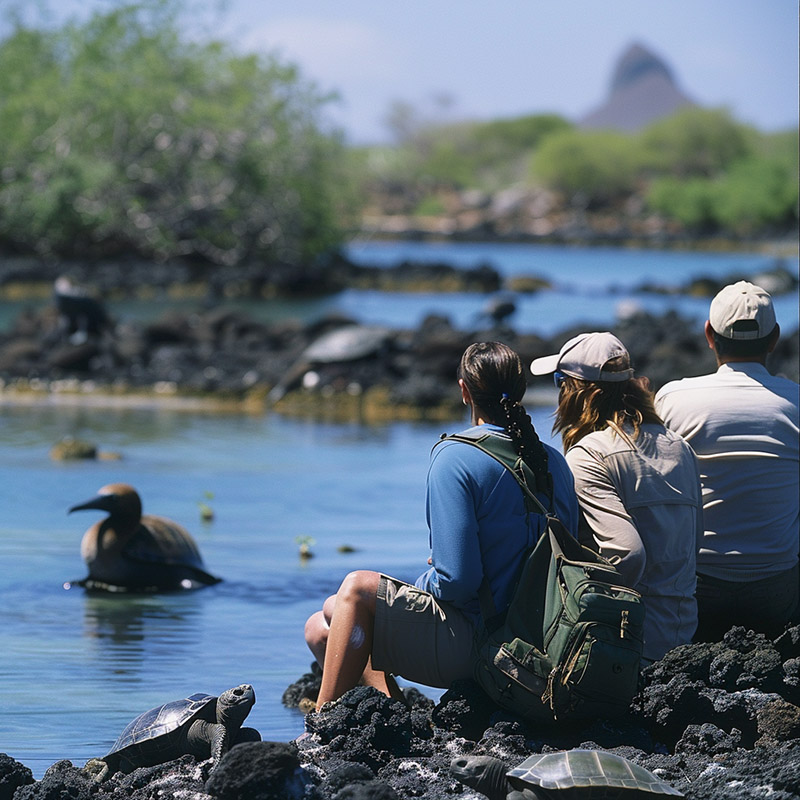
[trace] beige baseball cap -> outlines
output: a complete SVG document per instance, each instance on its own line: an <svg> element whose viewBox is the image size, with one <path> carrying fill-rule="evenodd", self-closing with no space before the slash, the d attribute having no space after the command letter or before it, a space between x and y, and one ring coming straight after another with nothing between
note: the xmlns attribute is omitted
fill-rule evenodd
<svg viewBox="0 0 800 800"><path fill-rule="evenodd" d="M718 334L726 338L739 340L756 339L768 336L775 328L776 318L771 296L766 290L752 283L743 280L726 286L712 300L709 312L709 321L713 330Z"/></svg>
<svg viewBox="0 0 800 800"><path fill-rule="evenodd" d="M531 372L535 375L545 375L558 371L573 377L589 381L621 382L633 378L634 370L630 367L620 371L608 371L604 369L608 361L623 356L629 359L628 351L619 339L609 332L581 333L565 343L558 354L536 358L531 365Z"/></svg>

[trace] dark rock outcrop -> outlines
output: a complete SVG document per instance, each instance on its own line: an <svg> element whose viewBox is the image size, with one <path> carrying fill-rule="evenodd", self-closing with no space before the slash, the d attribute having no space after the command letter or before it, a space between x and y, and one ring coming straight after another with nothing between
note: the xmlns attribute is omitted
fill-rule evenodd
<svg viewBox="0 0 800 800"><path fill-rule="evenodd" d="M265 324L222 304L190 311L170 310L154 321L110 322L103 330L77 338L62 326L54 304L22 312L8 331L0 332L0 387L6 396L42 393L122 395L140 393L161 398L211 398L249 404L251 410L273 406L285 414L318 415L322 407L330 417L366 419L436 417L458 415L460 399L453 390L454 370L466 346L477 340L501 340L518 351L526 365L534 358L558 351L566 340L587 328L583 325L565 329L548 338L516 332L504 315L490 311L497 274L482 267L470 273L436 264L427 272L418 264L413 271L414 281L450 281L455 274L463 284L487 293L487 310L469 329L456 328L447 316L428 315L415 330L372 329L335 313L305 324L293 319ZM669 380L713 371L716 367L700 325L673 312L657 316L633 309L620 318L612 330L629 348L638 374L649 377L655 390ZM798 381L800 368L798 331L785 330L767 365L770 370ZM726 278L697 278L678 290L651 285L639 287L639 292L679 293L710 297L739 275ZM756 280L779 294L797 290L797 277L780 261ZM339 355L327 351L311 360L302 356L322 347L325 336L344 329L355 333ZM374 346L359 348L359 330ZM515 295L505 292L502 299L511 304ZM550 385L549 378L532 387Z"/></svg>
<svg viewBox="0 0 800 800"><path fill-rule="evenodd" d="M669 115L682 108L694 105L693 101L680 90L670 69L664 61L640 44L632 44L622 55L616 65L611 81L609 94L605 102L582 118L579 123L581 127L615 129L625 131L635 131L658 119Z"/></svg>

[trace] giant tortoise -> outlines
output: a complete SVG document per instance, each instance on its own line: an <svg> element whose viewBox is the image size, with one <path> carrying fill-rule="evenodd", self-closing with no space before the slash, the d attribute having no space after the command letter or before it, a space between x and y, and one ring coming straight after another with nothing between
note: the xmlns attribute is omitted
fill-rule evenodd
<svg viewBox="0 0 800 800"><path fill-rule="evenodd" d="M152 766L176 759L185 754L192 754L199 760L212 759L212 770L232 745L244 741L260 741L260 734L254 729L241 727L256 700L252 685L243 684L223 692L218 697L203 693L192 694L188 698L172 701L144 712L127 725L107 755L100 759L92 759L84 766L100 783L117 771L128 773L139 767Z"/></svg>
<svg viewBox="0 0 800 800"><path fill-rule="evenodd" d="M451 763L451 773L464 784L486 795L491 800L610 800L653 799L654 795L682 797L681 793L647 770L615 754L600 750L575 749L530 756L510 771L501 759L488 756L467 756L454 759Z"/></svg>

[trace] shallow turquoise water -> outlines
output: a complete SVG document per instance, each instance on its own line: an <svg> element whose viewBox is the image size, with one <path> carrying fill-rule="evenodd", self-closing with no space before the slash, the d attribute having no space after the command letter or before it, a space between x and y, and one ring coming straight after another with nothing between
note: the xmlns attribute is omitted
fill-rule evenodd
<svg viewBox="0 0 800 800"><path fill-rule="evenodd" d="M677 287L698 276L724 277L735 273L754 276L775 266L775 257L764 253L707 253L513 244L489 244L353 241L346 254L356 262L388 266L403 261L439 261L468 268L487 262L503 276L540 275L552 281L552 288L529 295L516 295L517 311L510 320L518 331L550 335L575 325L596 329L613 323L619 316L637 308L656 314L675 309L701 323L707 313L708 299L643 293L635 290L646 281L668 288ZM428 313L445 314L460 329L475 329L488 296L478 293L385 293L363 290L346 290L334 296L289 301L283 300L238 301L227 304L262 320L272 322L294 317L308 321L329 313L346 314L362 322L404 328L416 327ZM109 303L109 311L115 319L151 320L161 315L167 306L193 310L198 306L194 301L169 302L160 299ZM796 293L775 298L779 319L785 331L795 330L800 316ZM8 327L22 308L46 305L48 300L0 304L0 332ZM798 257L781 260L787 268L798 271Z"/></svg>
<svg viewBox="0 0 800 800"><path fill-rule="evenodd" d="M249 720L267 739L288 740L303 732L302 714L282 707L281 696L287 686L308 670L311 660L302 637L303 623L352 568L378 569L411 580L425 568L424 482L430 448L442 431L460 428L461 419L447 424L393 424L371 427L288 421L276 416L221 416L154 410L104 410L89 406L5 407L0 403L0 609L0 750L27 764L39 778L50 764L65 757L77 764L106 752L128 721L151 706L199 691L215 693L243 682L253 683L258 699ZM659 311L669 307L696 318L699 335L708 300L640 295L632 289L646 279L676 285L695 275L727 275L734 271L769 269L769 257L513 246L409 245L353 244L353 255L366 259L435 258L471 265L489 259L505 274L545 273L557 281L556 289L520 299L514 326L547 334L581 321L599 328L612 324L622 303ZM101 485L116 481L132 483L141 493L146 511L174 518L195 534L209 570L225 578L222 584L194 593L139 597L94 597L62 585L85 575L79 552L80 537L100 512L67 513L67 508L92 496ZM266 318L293 313L308 319L330 310L345 311L364 321L410 327L427 312L448 313L458 325L470 325L486 301L483 295L386 295L346 291L337 297L298 305L248 304L247 309ZM50 446L68 434L121 454L122 460L62 463L50 460ZM776 300L779 321L788 332L798 325L797 293ZM548 439L551 408L529 409L542 438ZM152 316L164 306L129 304L118 311L131 316ZM296 537L313 536L314 559L300 561ZM198 504L212 491L213 523L202 524ZM19 311L19 306L0 307L0 327ZM339 553L341 544L356 548L354 554Z"/></svg>
<svg viewBox="0 0 800 800"><path fill-rule="evenodd" d="M120 411L40 408L0 408L0 483L5 491L0 529L0 605L3 610L0 665L1 749L40 773L61 757L80 763L106 751L127 722L146 708L196 691L217 692L244 681L254 684L258 700L249 720L266 738L288 740L303 731L302 715L281 706L281 694L312 662L302 637L303 623L351 568L374 568L411 580L424 569L427 541L424 519L424 481L429 450L440 433L460 425L396 425L374 428L289 422L270 416L260 418L179 414L154 410ZM101 512L66 513L70 506L91 497L100 486L116 480L137 486L147 511L174 518L195 534L209 570L225 578L222 584L192 593L139 597L96 597L62 585L86 574L78 552L81 535ZM70 433L122 454L119 462L56 463L49 458L50 445ZM315 557L303 563L298 556L297 536L313 536ZM198 503L213 491L214 522L201 524ZM351 545L357 552L342 555L339 545Z"/></svg>

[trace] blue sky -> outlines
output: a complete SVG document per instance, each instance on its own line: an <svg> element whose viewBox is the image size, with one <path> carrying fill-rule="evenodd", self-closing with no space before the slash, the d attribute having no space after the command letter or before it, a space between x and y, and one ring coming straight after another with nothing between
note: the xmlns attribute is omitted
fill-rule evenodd
<svg viewBox="0 0 800 800"><path fill-rule="evenodd" d="M664 59L671 67L681 89L701 105L728 108L737 119L769 132L798 125L798 0L401 0L194 0L207 29L243 50L273 52L299 65L303 74L325 90L338 90L342 100L328 111L334 122L344 127L351 142L362 143L385 140L389 132L384 120L396 100L413 105L424 119L485 119L554 111L574 121L604 101L616 61L629 44L639 42ZM109 8L116 0L50 0L58 16Z"/></svg>

